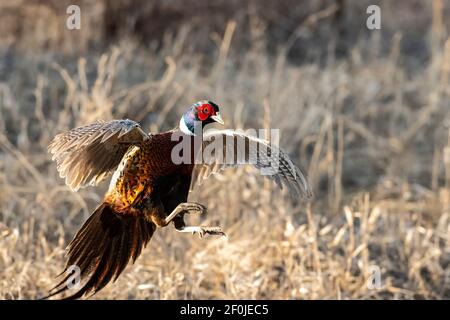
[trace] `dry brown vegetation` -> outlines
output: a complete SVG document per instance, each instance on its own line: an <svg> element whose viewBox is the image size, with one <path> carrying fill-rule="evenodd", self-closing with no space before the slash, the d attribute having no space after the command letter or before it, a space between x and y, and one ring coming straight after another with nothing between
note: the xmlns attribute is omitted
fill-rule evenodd
<svg viewBox="0 0 450 320"><path fill-rule="evenodd" d="M219 103L228 128L281 128L281 145L306 172L315 191L316 198L310 203L290 204L288 196L248 168L240 168L208 181L191 194L191 199L204 203L210 210L204 217L188 216L188 222L223 226L229 238L199 238L175 232L171 226L158 231L136 263L128 267L119 279L94 297L100 299L321 299L450 298L450 28L442 18L449 9L443 0L408 2L424 7L421 18L411 21L386 10L386 32L364 33L342 53L335 43L316 44L321 51L308 52L308 59L298 61L296 48L305 36L311 42L322 24L330 31L337 12L333 1L311 1L327 5L309 7L314 12L293 23L292 36L274 43L270 18L259 15L251 8L244 38L240 17L232 10L230 18L217 33L207 34L211 43L207 50L196 51L194 39L199 33L188 23L181 23L175 34L167 33L155 45L144 46L135 38L123 36L93 48L89 43L103 38L94 19L88 23L90 39L73 36L83 48L80 53L68 54L76 43L63 39L69 32L50 25L27 22L36 33L41 29L41 37L13 33L14 18L1 27L0 52L0 299L34 299L46 293L63 267L65 246L102 197L107 184L73 193L58 176L45 147L56 133L100 119L129 118L141 122L147 131L156 132L173 128L185 107L202 97ZM2 5L12 12L52 12L34 8L46 2L10 1ZM423 51L411 54L403 45L418 39L426 45ZM371 288L373 270L381 270L381 288ZM357 4L350 2L346 8L354 13L364 0ZM408 26L417 24L416 34L401 25L402 20Z"/></svg>

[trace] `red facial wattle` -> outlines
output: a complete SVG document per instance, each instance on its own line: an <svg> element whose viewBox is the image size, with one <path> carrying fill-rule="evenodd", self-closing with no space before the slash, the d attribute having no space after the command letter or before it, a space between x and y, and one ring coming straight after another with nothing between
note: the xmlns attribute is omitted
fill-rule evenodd
<svg viewBox="0 0 450 320"><path fill-rule="evenodd" d="M212 106L208 104L203 104L197 108L197 112L198 118L200 121L204 121L208 119L214 112Z"/></svg>

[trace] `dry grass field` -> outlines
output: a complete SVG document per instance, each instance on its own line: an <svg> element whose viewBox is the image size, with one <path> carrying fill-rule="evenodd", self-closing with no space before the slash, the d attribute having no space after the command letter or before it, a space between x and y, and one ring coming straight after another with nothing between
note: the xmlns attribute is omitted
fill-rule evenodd
<svg viewBox="0 0 450 320"><path fill-rule="evenodd" d="M316 195L313 201L292 203L286 193L247 167L230 170L196 188L189 198L207 205L208 216L187 216L188 222L223 226L229 238L199 237L176 232L171 226L158 231L135 264L128 266L120 278L93 298L99 299L450 299L450 44L449 3L443 0L382 2L382 30L369 32L365 26L367 1L314 1L308 6L282 0L278 11L272 10L273 15L291 15L283 27L274 24L275 18L257 13L264 1L254 1L239 12L239 1L226 2L233 9L202 29L198 29L198 19L189 19L162 5L155 17L156 27L167 19L177 23L158 33L159 38L144 28L132 35L117 28L114 37L106 39L105 19L96 19L105 8L103 2L79 1L85 15L81 31L67 31L64 1L0 1L0 299L35 299L47 293L64 264L65 247L101 198L109 182L74 193L60 179L46 147L58 132L101 119L129 118L138 121L151 133L173 128L187 105L205 97L218 103L228 128L280 128L282 146L307 175ZM130 8L121 13L133 15L137 10ZM220 9L211 8L211 14L221 14ZM334 3L346 3L342 11ZM336 24L343 26L341 34Z"/></svg>

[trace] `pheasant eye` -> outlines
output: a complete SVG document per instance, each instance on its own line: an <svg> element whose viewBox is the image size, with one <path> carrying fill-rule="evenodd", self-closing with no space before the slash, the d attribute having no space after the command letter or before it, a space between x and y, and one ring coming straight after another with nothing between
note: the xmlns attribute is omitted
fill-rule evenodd
<svg viewBox="0 0 450 320"><path fill-rule="evenodd" d="M209 111L208 107L206 107L203 109L203 113L207 114Z"/></svg>

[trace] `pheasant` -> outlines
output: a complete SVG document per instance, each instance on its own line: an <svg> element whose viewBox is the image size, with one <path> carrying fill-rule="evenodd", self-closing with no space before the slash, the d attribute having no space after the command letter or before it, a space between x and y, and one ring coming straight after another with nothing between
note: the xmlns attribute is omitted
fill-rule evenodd
<svg viewBox="0 0 450 320"><path fill-rule="evenodd" d="M94 211L79 230L67 248L67 261L61 276L72 266L78 266L83 285L65 299L75 299L97 293L112 280L116 280L130 261L134 262L157 229L172 223L177 231L205 235L226 235L220 227L187 226L184 221L185 213L206 213L207 209L201 204L187 201L189 192L198 184L211 175L238 164L251 163L257 168L276 167L267 160L270 155L278 154L278 161L274 174L266 175L280 186L286 185L292 195L310 198L312 193L305 177L284 152L265 140L233 130L203 130L206 125L213 123L223 124L218 105L210 101L202 100L191 105L181 118L178 126L172 130L156 134L144 132L138 123L131 120L115 120L87 125L57 135L48 148L57 164L57 170L68 186L74 191L82 187L96 185L112 174L111 182L102 202ZM49 293L46 298L65 292L68 288L69 273ZM174 161L175 148L179 148L181 139L192 146L199 140L198 148L184 148L179 153L184 161ZM223 152L210 152L206 156L206 150L219 140ZM241 141L242 153L237 147ZM264 147L267 153L260 152Z"/></svg>

